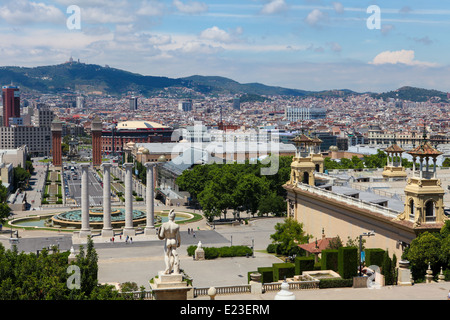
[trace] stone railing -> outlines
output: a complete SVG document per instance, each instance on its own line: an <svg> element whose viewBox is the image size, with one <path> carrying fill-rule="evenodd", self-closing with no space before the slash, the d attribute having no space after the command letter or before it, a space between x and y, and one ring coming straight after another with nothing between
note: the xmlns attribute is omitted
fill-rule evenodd
<svg viewBox="0 0 450 320"><path fill-rule="evenodd" d="M307 281L292 281L288 282L289 286L289 290L304 290L319 289L319 284L320 280L309 280ZM281 282L276 282L274 283L264 283L263 285L263 289L265 292L272 291L280 291L281 289Z"/></svg>
<svg viewBox="0 0 450 320"><path fill-rule="evenodd" d="M217 296L218 295L235 294L246 293L250 293L251 291L251 286L249 285L229 285L227 286L221 286L215 287ZM197 288L194 288L194 297L208 295L208 291L211 287L201 287Z"/></svg>
<svg viewBox="0 0 450 320"><path fill-rule="evenodd" d="M231 285L221 286L215 287L216 291L216 295L239 294L251 293L251 284L245 285ZM320 280L308 280L306 281L292 281L288 282L289 286L289 290L306 290L319 289L319 284ZM144 291L126 292L121 294L124 298L128 298L134 300L153 300L154 298L153 291L149 290ZM261 286L263 287L263 292L277 291L281 291L281 282L276 282L272 283L265 283ZM193 298L201 296L208 296L208 291L211 287L193 287Z"/></svg>
<svg viewBox="0 0 450 320"><path fill-rule="evenodd" d="M298 183L296 187L299 189L321 196L323 196L343 203L373 212L378 213L390 218L396 218L401 212L375 204L366 202L359 199L348 196L341 194L334 193L334 192L301 183Z"/></svg>

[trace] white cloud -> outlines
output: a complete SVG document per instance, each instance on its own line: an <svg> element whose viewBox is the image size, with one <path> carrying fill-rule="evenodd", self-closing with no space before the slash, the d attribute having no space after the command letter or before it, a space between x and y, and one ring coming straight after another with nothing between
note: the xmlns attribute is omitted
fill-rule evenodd
<svg viewBox="0 0 450 320"><path fill-rule="evenodd" d="M26 24L40 22L60 23L59 22L65 23L66 16L56 7L40 2L31 2L27 0L17 0L15 1L8 1L0 7L0 19L4 19L7 23L16 24Z"/></svg>
<svg viewBox="0 0 450 320"><path fill-rule="evenodd" d="M165 10L165 4L160 2L153 0L149 1L143 1L141 4L140 8L135 12L139 15L150 16L159 16L163 15Z"/></svg>
<svg viewBox="0 0 450 320"><path fill-rule="evenodd" d="M287 9L287 5L285 1L286 0L271 0L270 2L264 5L261 11L261 13L266 14L272 14L281 12L286 10Z"/></svg>
<svg viewBox="0 0 450 320"><path fill-rule="evenodd" d="M179 11L183 13L190 14L196 14L203 13L207 11L208 11L208 6L204 3L203 2L191 1L184 3L182 1L178 0L173 0L173 4L177 9Z"/></svg>
<svg viewBox="0 0 450 320"><path fill-rule="evenodd" d="M398 51L386 51L382 52L375 57L370 63L375 65L392 64L402 64L410 66L427 66L429 67L438 65L433 63L415 60L415 52L412 50L400 50Z"/></svg>
<svg viewBox="0 0 450 320"><path fill-rule="evenodd" d="M311 26L313 26L314 27L319 25L319 24L328 20L328 14L321 11L317 9L315 9L311 11L305 19L305 22Z"/></svg>
<svg viewBox="0 0 450 320"><path fill-rule="evenodd" d="M227 32L221 29L216 26L209 28L201 32L200 37L204 39L213 40L221 42L228 42L232 39L231 35Z"/></svg>
<svg viewBox="0 0 450 320"><path fill-rule="evenodd" d="M336 13L340 14L344 13L344 7L342 3L338 2L332 2L333 7Z"/></svg>

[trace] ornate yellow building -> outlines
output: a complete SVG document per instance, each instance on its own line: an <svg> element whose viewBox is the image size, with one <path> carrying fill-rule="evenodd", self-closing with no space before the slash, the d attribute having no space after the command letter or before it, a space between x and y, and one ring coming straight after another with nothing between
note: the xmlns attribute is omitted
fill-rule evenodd
<svg viewBox="0 0 450 320"><path fill-rule="evenodd" d="M303 224L303 230L314 238L320 238L324 229L328 236L333 237L339 236L344 242L349 238L354 239L369 231L375 231L375 237L366 238L366 248L380 248L396 254L397 258L401 257L403 249L415 239L419 233L426 231L439 231L448 218L444 212L443 196L444 192L436 175L436 167L431 168L428 163L431 159L435 163L437 155L441 153L430 146L427 142L409 152L414 157L420 159L420 169L410 177L404 190L407 200L401 200L397 197L387 197L380 200L380 196L369 190L364 191L353 189L349 183L341 182L337 183L333 176L328 176L328 183L318 183L319 175L322 182L326 174L319 173L313 160L312 151L315 145L312 139L304 135L300 135L293 140L297 147L297 152L292 162L291 169L291 179L283 186L287 192L287 206L288 217L292 218ZM392 152L399 154L402 150L393 147Z"/></svg>

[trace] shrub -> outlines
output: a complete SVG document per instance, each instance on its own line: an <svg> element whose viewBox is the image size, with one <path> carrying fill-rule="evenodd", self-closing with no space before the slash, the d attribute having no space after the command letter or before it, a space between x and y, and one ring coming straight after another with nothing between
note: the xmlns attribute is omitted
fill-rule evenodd
<svg viewBox="0 0 450 320"><path fill-rule="evenodd" d="M343 279L348 279L352 278L357 275L358 265L358 249L355 247L342 247L337 251L339 251L338 256L338 272Z"/></svg>
<svg viewBox="0 0 450 320"><path fill-rule="evenodd" d="M385 252L383 249L377 248L373 248L369 249L365 249L365 263L368 267L373 265L381 268L383 265L384 256Z"/></svg>
<svg viewBox="0 0 450 320"><path fill-rule="evenodd" d="M214 259L218 257L219 257L219 252L218 248L212 247L203 247L205 254L205 259Z"/></svg>
<svg viewBox="0 0 450 320"><path fill-rule="evenodd" d="M267 247L266 251L269 253L276 253L277 249L277 244L269 244Z"/></svg>
<svg viewBox="0 0 450 320"><path fill-rule="evenodd" d="M338 270L338 250L335 250L330 249L326 250L322 250L321 257L321 269L324 270L332 270L337 272Z"/></svg>
<svg viewBox="0 0 450 320"><path fill-rule="evenodd" d="M214 259L220 257L230 257L241 256L252 255L252 249L246 246L229 246L225 247L219 247L221 248L213 247L203 247L205 254L205 259ZM197 247L196 245L192 245L187 248L187 253L189 256L193 256Z"/></svg>
<svg viewBox="0 0 450 320"><path fill-rule="evenodd" d="M273 273L273 281L276 282L280 280L284 280L286 278L292 278L295 274L295 265L292 263L275 263L272 265Z"/></svg>
<svg viewBox="0 0 450 320"><path fill-rule="evenodd" d="M261 274L261 282L264 283L269 283L273 282L273 268L271 267L259 267L257 272Z"/></svg>
<svg viewBox="0 0 450 320"><path fill-rule="evenodd" d="M352 287L353 285L353 279L342 279L337 278L333 279L321 279L319 283L319 289L331 288L348 287Z"/></svg>
<svg viewBox="0 0 450 320"><path fill-rule="evenodd" d="M314 263L315 265L314 257L296 257L294 261L295 267L295 274L297 275L301 275L303 271L313 271L314 269Z"/></svg>

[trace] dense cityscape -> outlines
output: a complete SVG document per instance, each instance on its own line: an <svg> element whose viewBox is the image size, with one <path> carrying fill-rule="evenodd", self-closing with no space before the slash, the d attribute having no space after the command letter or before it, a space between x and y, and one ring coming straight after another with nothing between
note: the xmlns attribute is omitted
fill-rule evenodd
<svg viewBox="0 0 450 320"><path fill-rule="evenodd" d="M218 4L193 1L147 1L106 5L102 13L96 3L64 8L64 2L22 0L15 9L13 1L0 5L0 26L27 25L25 33L34 34L21 14L28 10L48 18L56 39L37 36L36 43L46 38L46 45L32 44L29 64L5 55L0 67L2 94L0 113L0 300L171 300L175 307L166 312L168 316L274 315L284 310L269 300L344 300L450 300L450 88L447 93L445 58L425 54L421 46L439 45L433 37L422 36L415 26L406 37L394 24L377 25L378 14L390 15L402 22L412 12L421 19L449 12L406 7L382 11L375 5L360 9L335 1L319 7L310 3L291 5L285 0L252 1L246 4L234 2ZM291 45L301 38L285 26L304 31L290 13L307 12L301 24L309 30L311 44ZM321 32L337 21L359 45L349 44L343 31L336 40ZM252 20L249 24L206 27L212 18L224 23L223 19ZM404 48L416 45L415 50L390 51L388 37L394 37ZM268 27L260 18L268 18L281 37L255 29ZM50 47L69 34L65 50ZM63 34L57 29L66 9L68 16ZM149 65L164 76L144 75ZM365 21L364 31L353 27L357 20ZM217 302L205 308L206 300L225 300L226 305ZM142 17L155 19L148 30ZM355 12L374 15L360 18ZM43 27L39 18L32 25ZM10 52L0 43L1 52ZM378 29L375 38L368 34ZM363 75L372 72L373 80Z"/></svg>

